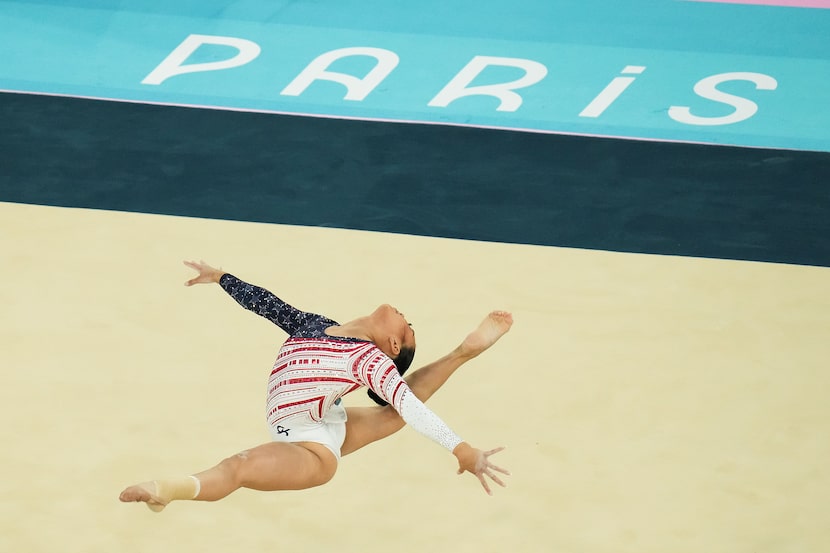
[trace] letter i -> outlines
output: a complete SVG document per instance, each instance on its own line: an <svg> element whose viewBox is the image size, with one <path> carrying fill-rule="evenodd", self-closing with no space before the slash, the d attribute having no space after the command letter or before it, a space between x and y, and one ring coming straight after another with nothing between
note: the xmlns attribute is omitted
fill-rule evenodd
<svg viewBox="0 0 830 553"><path fill-rule="evenodd" d="M635 79L635 77L615 77L604 89L579 115L581 117L599 117L622 93ZM640 74L647 68L644 66L633 66L629 65L624 68L621 73L625 75Z"/></svg>

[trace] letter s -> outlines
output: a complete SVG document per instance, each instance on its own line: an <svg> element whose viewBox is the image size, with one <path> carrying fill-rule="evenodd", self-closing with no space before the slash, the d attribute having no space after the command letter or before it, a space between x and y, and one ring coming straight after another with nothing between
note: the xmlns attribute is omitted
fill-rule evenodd
<svg viewBox="0 0 830 553"><path fill-rule="evenodd" d="M696 83L693 90L697 95L710 100L730 105L736 110L729 115L718 117L705 117L692 115L689 107L683 106L671 106L667 114L676 121L687 124L694 125L711 126L732 124L751 118L757 111L758 105L748 99L719 91L716 86L724 82L734 80L750 81L760 90L775 90L778 83L774 78L764 74L748 72L730 72L707 77Z"/></svg>

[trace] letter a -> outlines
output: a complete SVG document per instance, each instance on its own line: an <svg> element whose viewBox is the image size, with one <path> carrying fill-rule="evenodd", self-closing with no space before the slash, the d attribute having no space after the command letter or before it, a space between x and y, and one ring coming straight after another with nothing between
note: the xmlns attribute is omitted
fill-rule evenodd
<svg viewBox="0 0 830 553"><path fill-rule="evenodd" d="M344 100L362 101L397 65L399 61L397 54L385 49L366 47L351 47L329 51L317 57L287 86L281 91L281 95L290 96L299 96L314 80L323 80L337 82L344 85L347 90ZM374 57L377 61L376 65L361 79L349 74L327 71L328 67L336 60L351 56L365 56Z"/></svg>

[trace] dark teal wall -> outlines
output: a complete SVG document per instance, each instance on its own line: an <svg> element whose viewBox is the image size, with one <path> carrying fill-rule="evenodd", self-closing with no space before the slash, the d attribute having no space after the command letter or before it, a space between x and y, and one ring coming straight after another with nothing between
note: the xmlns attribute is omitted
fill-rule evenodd
<svg viewBox="0 0 830 553"><path fill-rule="evenodd" d="M0 93L0 200L4 201L263 222L359 229L491 241L830 266L830 154L601 139L423 125L364 122L180 108Z"/></svg>

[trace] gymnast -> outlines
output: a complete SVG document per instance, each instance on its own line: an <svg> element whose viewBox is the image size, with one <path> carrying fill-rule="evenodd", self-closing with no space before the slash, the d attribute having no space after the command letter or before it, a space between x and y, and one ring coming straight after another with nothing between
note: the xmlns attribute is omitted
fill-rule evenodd
<svg viewBox="0 0 830 553"><path fill-rule="evenodd" d="M119 496L122 502L142 502L158 513L172 500L218 501L240 488L266 491L307 489L327 483L335 474L340 458L396 432L406 424L450 451L458 461L458 474L469 472L477 477L487 494L493 495L486 477L504 488L505 482L495 473L510 474L488 459L504 447L481 451L464 441L423 403L465 362L481 354L509 330L513 322L510 312L493 311L451 353L403 378L415 353L415 332L402 314L389 304L382 305L369 315L342 324L292 307L264 288L252 285L204 262L184 261L199 274L184 284L218 283L240 305L280 326L289 336L280 349L268 381L266 416L272 440L225 459L212 468L193 475L143 482L126 488ZM361 387L366 387L376 406L344 408L340 398Z"/></svg>

